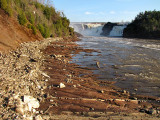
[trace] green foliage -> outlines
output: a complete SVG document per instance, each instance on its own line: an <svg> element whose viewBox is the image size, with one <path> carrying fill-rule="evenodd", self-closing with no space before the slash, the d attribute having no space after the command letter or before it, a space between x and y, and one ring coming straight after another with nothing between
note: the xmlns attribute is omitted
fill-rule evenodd
<svg viewBox="0 0 160 120"><path fill-rule="evenodd" d="M6 10L8 5L6 0L0 0L0 8L3 8L1 9Z"/></svg>
<svg viewBox="0 0 160 120"><path fill-rule="evenodd" d="M10 16L12 16L12 12L13 12L11 8L11 7L8 6L6 10L4 11Z"/></svg>
<svg viewBox="0 0 160 120"><path fill-rule="evenodd" d="M35 22L35 18L33 14L34 13L28 12L27 11L27 16L26 14L28 21L32 24L36 23Z"/></svg>
<svg viewBox="0 0 160 120"><path fill-rule="evenodd" d="M38 24L37 29L38 27L38 29L42 35L43 37L44 33L44 26L42 24Z"/></svg>
<svg viewBox="0 0 160 120"><path fill-rule="evenodd" d="M37 26L40 32L44 38L46 38L50 36L50 30L47 25L43 24L45 25L39 24L37 25L39 26Z"/></svg>
<svg viewBox="0 0 160 120"><path fill-rule="evenodd" d="M33 25L32 24L31 28L33 32L33 34L35 34L36 36L37 31L36 27Z"/></svg>
<svg viewBox="0 0 160 120"><path fill-rule="evenodd" d="M33 26L29 23L28 25L27 23L27 28L31 29L32 27Z"/></svg>
<svg viewBox="0 0 160 120"><path fill-rule="evenodd" d="M12 14L12 10L10 6L10 1L4 0L0 0L0 8L2 8L10 17Z"/></svg>
<svg viewBox="0 0 160 120"><path fill-rule="evenodd" d="M50 37L50 30L48 26L44 25L44 36L42 37L46 38Z"/></svg>
<svg viewBox="0 0 160 120"><path fill-rule="evenodd" d="M71 36L74 36L74 28L69 27L69 31Z"/></svg>
<svg viewBox="0 0 160 120"><path fill-rule="evenodd" d="M41 4L37 2L34 3L34 4L37 9L41 8Z"/></svg>
<svg viewBox="0 0 160 120"><path fill-rule="evenodd" d="M124 37L130 37L145 38L160 38L160 11L146 11L143 13L139 13L136 17L134 21L132 21L132 23L127 26L128 27L124 29Z"/></svg>
<svg viewBox="0 0 160 120"><path fill-rule="evenodd" d="M24 12L23 12L19 14L18 15L18 20L21 25L25 25L27 23L27 19Z"/></svg>
<svg viewBox="0 0 160 120"><path fill-rule="evenodd" d="M50 7L46 6L43 13L44 13L44 14L49 21L51 17L51 11Z"/></svg>

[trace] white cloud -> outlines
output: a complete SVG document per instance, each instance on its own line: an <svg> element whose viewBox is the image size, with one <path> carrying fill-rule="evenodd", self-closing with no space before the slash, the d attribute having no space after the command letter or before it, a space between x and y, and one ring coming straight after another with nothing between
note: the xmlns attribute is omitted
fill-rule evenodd
<svg viewBox="0 0 160 120"><path fill-rule="evenodd" d="M90 12L87 12L89 11L85 12L86 15L90 15L94 13Z"/></svg>
<svg viewBox="0 0 160 120"><path fill-rule="evenodd" d="M108 13L112 14L116 14L116 12L115 11L111 11Z"/></svg>

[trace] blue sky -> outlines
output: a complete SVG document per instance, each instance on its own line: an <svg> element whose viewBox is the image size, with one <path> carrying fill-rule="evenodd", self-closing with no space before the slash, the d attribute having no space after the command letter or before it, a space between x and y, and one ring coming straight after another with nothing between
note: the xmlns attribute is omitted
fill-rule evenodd
<svg viewBox="0 0 160 120"><path fill-rule="evenodd" d="M114 22L119 22L124 21L124 22L133 20L135 17L139 12L143 12L147 10L160 10L160 0L51 0L53 1L53 5L56 9L56 10L64 12L64 13L71 22Z"/></svg>

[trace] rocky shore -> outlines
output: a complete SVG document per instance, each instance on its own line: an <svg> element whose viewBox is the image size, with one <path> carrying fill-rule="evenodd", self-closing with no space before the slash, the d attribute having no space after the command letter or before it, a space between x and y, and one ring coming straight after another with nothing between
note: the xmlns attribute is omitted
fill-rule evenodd
<svg viewBox="0 0 160 120"><path fill-rule="evenodd" d="M160 111L159 98L146 96L139 96L133 95L126 91L119 88L116 88L113 84L113 82L96 80L98 79L96 77L89 68L84 68L71 62L72 55L78 54L80 52L94 52L93 50L83 49L76 45L73 39L50 38L45 40L33 42L23 43L20 48L7 54L0 54L0 65L1 63L0 72L0 119L11 119L40 120L47 119L45 120L54 119L74 119L72 120L81 119L141 119L158 120L160 117ZM97 65L98 68L98 62Z"/></svg>
<svg viewBox="0 0 160 120"><path fill-rule="evenodd" d="M54 39L48 39L40 41L24 43L22 43L20 48L7 54L2 54L1 52L0 59L0 107L0 118L5 119L29 119L38 118L37 114L40 112L35 109L40 106L39 102L43 100L45 94L43 90L46 88L46 83L50 77L43 71L44 64L43 66L44 57L43 53L40 50L45 48L50 45L52 41L60 40L60 38L56 38Z"/></svg>

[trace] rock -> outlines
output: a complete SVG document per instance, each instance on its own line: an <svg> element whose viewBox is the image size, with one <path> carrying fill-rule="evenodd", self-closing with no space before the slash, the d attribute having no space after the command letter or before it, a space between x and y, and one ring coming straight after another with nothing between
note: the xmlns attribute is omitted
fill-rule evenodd
<svg viewBox="0 0 160 120"><path fill-rule="evenodd" d="M123 90L123 93L126 94L128 92L125 90Z"/></svg>
<svg viewBox="0 0 160 120"><path fill-rule="evenodd" d="M103 32L100 34L103 35L108 36L110 33L113 27L117 25L117 23L113 23L110 22L106 23L102 29Z"/></svg>
<svg viewBox="0 0 160 120"><path fill-rule="evenodd" d="M96 62L97 67L100 68L100 63L98 62L100 61Z"/></svg>
<svg viewBox="0 0 160 120"><path fill-rule="evenodd" d="M39 115L35 117L35 120L43 120L41 116Z"/></svg>
<svg viewBox="0 0 160 120"><path fill-rule="evenodd" d="M24 117L24 120L33 120L33 117L31 116L26 116L28 117Z"/></svg>
<svg viewBox="0 0 160 120"><path fill-rule="evenodd" d="M22 115L26 114L25 113L24 109L22 108L24 107L17 107L15 110L16 112L21 114Z"/></svg>
<svg viewBox="0 0 160 120"><path fill-rule="evenodd" d="M104 90L98 90L99 93L104 93Z"/></svg>
<svg viewBox="0 0 160 120"><path fill-rule="evenodd" d="M50 78L51 77L46 74L47 73L42 73L43 76Z"/></svg>
<svg viewBox="0 0 160 120"><path fill-rule="evenodd" d="M146 113L150 114L154 115L152 114L157 114L157 111L151 108L152 109L149 109Z"/></svg>
<svg viewBox="0 0 160 120"><path fill-rule="evenodd" d="M31 111L33 107L34 108L39 108L40 105L38 100L31 96L23 95L25 96L22 96L24 104L27 104L29 109L29 111Z"/></svg>
<svg viewBox="0 0 160 120"><path fill-rule="evenodd" d="M134 91L137 91L139 89L134 89Z"/></svg>
<svg viewBox="0 0 160 120"><path fill-rule="evenodd" d="M140 109L139 112L145 113L147 111L144 109Z"/></svg>
<svg viewBox="0 0 160 120"><path fill-rule="evenodd" d="M136 104L140 103L137 101L139 100L132 100L129 102Z"/></svg>
<svg viewBox="0 0 160 120"><path fill-rule="evenodd" d="M66 86L62 83L60 83L59 87L61 88L65 88Z"/></svg>

